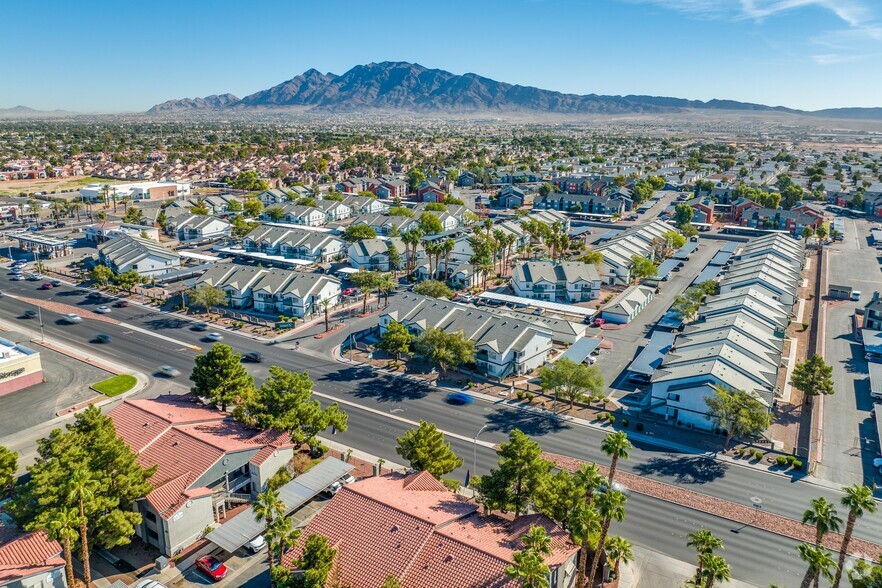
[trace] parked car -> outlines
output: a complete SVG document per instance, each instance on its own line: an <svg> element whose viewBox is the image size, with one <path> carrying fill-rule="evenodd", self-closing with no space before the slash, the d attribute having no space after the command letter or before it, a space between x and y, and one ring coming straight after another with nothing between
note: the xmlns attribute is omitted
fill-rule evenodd
<svg viewBox="0 0 882 588"><path fill-rule="evenodd" d="M331 495L334 495L340 491L344 485L346 485L355 482L356 480L352 475L347 474L329 486L327 490Z"/></svg>
<svg viewBox="0 0 882 588"><path fill-rule="evenodd" d="M594 326L599 327L603 326L605 323L606 322L605 319L600 318L596 318L594 321Z"/></svg>
<svg viewBox="0 0 882 588"><path fill-rule="evenodd" d="M106 314L111 312L111 311L110 307L103 305L102 306L98 306L95 310L96 313L102 314Z"/></svg>
<svg viewBox="0 0 882 588"><path fill-rule="evenodd" d="M266 545L265 539L263 535L259 535L244 545L253 553L257 553L263 549Z"/></svg>
<svg viewBox="0 0 882 588"><path fill-rule="evenodd" d="M207 575L211 579L216 582L221 580L226 577L228 571L223 562L212 556L207 556L196 560L196 564L197 568Z"/></svg>
<svg viewBox="0 0 882 588"><path fill-rule="evenodd" d="M83 320L80 316L74 313L69 313L71 314L66 314L62 315L61 320L68 323L73 324L79 323Z"/></svg>
<svg viewBox="0 0 882 588"><path fill-rule="evenodd" d="M44 277L43 275L36 273L38 274L32 274L27 278L31 281L39 281L45 278Z"/></svg>
<svg viewBox="0 0 882 588"><path fill-rule="evenodd" d="M103 296L100 292L92 291L94 292L90 292L87 296L87 299L94 300L99 300L103 298Z"/></svg>
<svg viewBox="0 0 882 588"><path fill-rule="evenodd" d="M62 285L62 283L61 281L56 279L57 280L53 280L49 283L51 283L53 287L57 287Z"/></svg>
<svg viewBox="0 0 882 588"><path fill-rule="evenodd" d="M354 296L358 294L358 290L357 288L353 288L349 287L351 288L345 288L342 292L343 295L348 296Z"/></svg>
<svg viewBox="0 0 882 588"><path fill-rule="evenodd" d="M214 342L219 341L223 339L223 335L221 333L214 332L207 334L205 337L206 340Z"/></svg>
<svg viewBox="0 0 882 588"><path fill-rule="evenodd" d="M10 279L13 281L24 281L26 278L22 275L20 273L15 275Z"/></svg>
<svg viewBox="0 0 882 588"><path fill-rule="evenodd" d="M164 366L160 366L159 371L164 376L172 378L179 376L181 372L177 369L171 366L167 365L162 365Z"/></svg>

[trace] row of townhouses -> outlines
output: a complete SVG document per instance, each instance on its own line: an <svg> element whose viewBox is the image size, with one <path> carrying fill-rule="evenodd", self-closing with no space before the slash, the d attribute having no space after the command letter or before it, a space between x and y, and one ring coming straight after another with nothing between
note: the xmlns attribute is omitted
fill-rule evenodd
<svg viewBox="0 0 882 588"><path fill-rule="evenodd" d="M289 259L296 259L308 261L315 263L327 263L343 253L345 248L345 242L330 233L294 228L264 225L260 225L245 236L242 241L243 248L248 252L258 252L266 255L279 256Z"/></svg>

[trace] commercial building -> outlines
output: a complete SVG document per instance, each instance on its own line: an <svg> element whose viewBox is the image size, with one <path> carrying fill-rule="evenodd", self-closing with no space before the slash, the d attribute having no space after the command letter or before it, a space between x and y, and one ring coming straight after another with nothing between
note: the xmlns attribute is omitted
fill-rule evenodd
<svg viewBox="0 0 882 588"><path fill-rule="evenodd" d="M40 257L52 259L73 254L74 241L69 239L62 239L43 234L23 233L11 237L18 242L18 248L29 253L35 253Z"/></svg>
<svg viewBox="0 0 882 588"><path fill-rule="evenodd" d="M94 202L104 198L106 191L108 202L115 196L118 201L135 200L156 200L174 198L187 198L190 194L190 184L173 182L155 181L151 182L145 182L118 184L110 184L98 183L90 184L80 189L79 193L81 200Z"/></svg>
<svg viewBox="0 0 882 588"><path fill-rule="evenodd" d="M249 429L234 421L228 414L202 405L189 396L168 396L151 399L128 399L109 412L118 435L138 455L137 462L146 468L157 467L150 481L154 489L144 498L137 501L135 507L143 516L142 524L135 530L140 538L167 556L174 556L202 537L205 529L222 517L227 507L251 501L264 489L268 479L292 458L294 445L287 433Z"/></svg>
<svg viewBox="0 0 882 588"><path fill-rule="evenodd" d="M344 486L305 528L297 545L282 557L282 564L295 569L306 538L313 534L325 536L338 552L334 563L336 576L343 585L374 587L381 586L388 575L395 576L403 588L422 588L432 586L451 588L489 587L498 588L516 588L521 582L506 576L505 569L513 562L514 554L524 547L520 539L533 525L543 527L549 536L551 553L542 556L549 569L548 585L552 588L570 588L575 585L578 548L570 542L566 531L543 515L526 515L512 519L480 514L478 505L453 493L426 471L406 475L396 473L367 478Z"/></svg>
<svg viewBox="0 0 882 588"><path fill-rule="evenodd" d="M0 338L0 396L43 382L43 374L40 356L38 352L15 342Z"/></svg>
<svg viewBox="0 0 882 588"><path fill-rule="evenodd" d="M159 241L159 230L155 227L136 224L105 221L84 227L84 231L86 240L92 243L102 243L110 240L119 235L124 234Z"/></svg>
<svg viewBox="0 0 882 588"><path fill-rule="evenodd" d="M161 245L155 241L126 234L121 234L108 241L101 243L98 247L98 259L100 263L109 267L118 274L134 270L144 277L154 277L179 270L181 266L180 255L176 252Z"/></svg>

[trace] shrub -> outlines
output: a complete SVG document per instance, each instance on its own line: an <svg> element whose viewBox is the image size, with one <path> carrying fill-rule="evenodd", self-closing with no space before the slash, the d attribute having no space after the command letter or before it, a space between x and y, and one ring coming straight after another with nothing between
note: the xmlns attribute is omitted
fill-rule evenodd
<svg viewBox="0 0 882 588"><path fill-rule="evenodd" d="M607 413L607 421L611 424L615 423L616 419L616 418L613 414Z"/></svg>
<svg viewBox="0 0 882 588"><path fill-rule="evenodd" d="M603 400L603 401L605 404L610 402L610 399L608 397L604 397Z"/></svg>
<svg viewBox="0 0 882 588"><path fill-rule="evenodd" d="M754 458L758 460L761 460L764 454L759 450L752 450L751 453Z"/></svg>
<svg viewBox="0 0 882 588"><path fill-rule="evenodd" d="M596 420L601 421L605 421L608 415L605 413L600 413L596 416Z"/></svg>
<svg viewBox="0 0 882 588"><path fill-rule="evenodd" d="M628 427L629 425L629 421L627 418L623 418L621 422L622 427Z"/></svg>
<svg viewBox="0 0 882 588"><path fill-rule="evenodd" d="M809 327L809 323L807 322L803 322L802 325L803 330L807 330Z"/></svg>
<svg viewBox="0 0 882 588"><path fill-rule="evenodd" d="M642 422L638 422L635 426L636 431L640 432L643 431L644 427L643 423Z"/></svg>
<svg viewBox="0 0 882 588"><path fill-rule="evenodd" d="M743 450L739 448L734 451L735 456L740 457L743 455Z"/></svg>
<svg viewBox="0 0 882 588"><path fill-rule="evenodd" d="M516 398L519 400L523 400L525 397L525 392L521 390L517 390L516 394Z"/></svg>
<svg viewBox="0 0 882 588"><path fill-rule="evenodd" d="M795 458L791 460L790 464L792 468L793 469L797 470L801 470L803 466L803 462Z"/></svg>
<svg viewBox="0 0 882 588"><path fill-rule="evenodd" d="M535 395L531 393L527 392L529 393L525 393L525 398L528 403L532 403L535 398Z"/></svg>
<svg viewBox="0 0 882 588"><path fill-rule="evenodd" d="M778 456L776 460L776 465L777 465L781 467L785 467L790 464L789 463L789 456Z"/></svg>
<svg viewBox="0 0 882 588"><path fill-rule="evenodd" d="M298 453L292 458L291 463L292 468L297 475L301 474L308 470L313 464L312 459L307 455Z"/></svg>

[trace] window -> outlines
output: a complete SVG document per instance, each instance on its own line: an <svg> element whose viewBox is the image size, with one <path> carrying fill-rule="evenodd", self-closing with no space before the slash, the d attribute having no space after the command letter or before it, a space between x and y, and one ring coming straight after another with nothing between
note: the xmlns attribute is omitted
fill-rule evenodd
<svg viewBox="0 0 882 588"><path fill-rule="evenodd" d="M157 519L155 514L149 511L147 511L143 512L144 516L147 520L155 523Z"/></svg>
<svg viewBox="0 0 882 588"><path fill-rule="evenodd" d="M159 537L158 533L152 529L148 529L147 532L148 538L155 541L158 541Z"/></svg>
<svg viewBox="0 0 882 588"><path fill-rule="evenodd" d="M667 396L667 400L677 402L681 401L680 400L680 395L678 394L672 393L668 393Z"/></svg>

